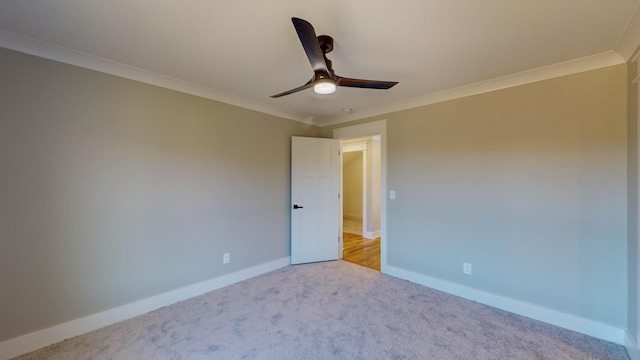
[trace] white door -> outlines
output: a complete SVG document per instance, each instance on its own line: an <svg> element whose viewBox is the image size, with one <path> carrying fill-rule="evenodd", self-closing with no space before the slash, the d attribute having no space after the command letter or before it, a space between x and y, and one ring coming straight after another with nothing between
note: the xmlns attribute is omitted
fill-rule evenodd
<svg viewBox="0 0 640 360"><path fill-rule="evenodd" d="M339 158L340 145L339 140L334 139L299 137L292 137L291 203L291 263L296 264L332 260L338 259L340 246L339 211L340 162Z"/></svg>

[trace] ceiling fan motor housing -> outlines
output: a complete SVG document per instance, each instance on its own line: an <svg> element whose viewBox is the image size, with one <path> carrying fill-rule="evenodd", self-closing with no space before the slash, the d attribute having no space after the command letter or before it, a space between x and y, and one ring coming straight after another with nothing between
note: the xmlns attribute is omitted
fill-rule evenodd
<svg viewBox="0 0 640 360"><path fill-rule="evenodd" d="M321 35L317 37L317 38L320 44L322 52L325 53L329 53L333 50L334 46L334 41L332 37L327 35Z"/></svg>
<svg viewBox="0 0 640 360"><path fill-rule="evenodd" d="M314 76L313 81L315 82L319 80L326 79L330 79L335 80L334 76L331 76L331 74L326 73L322 71L316 71L314 74Z"/></svg>

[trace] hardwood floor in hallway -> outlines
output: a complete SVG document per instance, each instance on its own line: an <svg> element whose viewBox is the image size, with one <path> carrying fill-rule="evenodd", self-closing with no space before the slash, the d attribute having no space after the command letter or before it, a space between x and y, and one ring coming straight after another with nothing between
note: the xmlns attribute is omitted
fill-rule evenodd
<svg viewBox="0 0 640 360"><path fill-rule="evenodd" d="M359 235L347 233L343 233L343 241L344 247L343 256L343 260L350 262L379 271L380 271L380 237L373 239L366 239Z"/></svg>

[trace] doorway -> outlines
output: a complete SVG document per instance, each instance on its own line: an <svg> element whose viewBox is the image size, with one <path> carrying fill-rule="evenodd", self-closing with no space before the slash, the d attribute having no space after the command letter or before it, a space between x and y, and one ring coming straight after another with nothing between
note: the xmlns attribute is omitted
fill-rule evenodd
<svg viewBox="0 0 640 360"><path fill-rule="evenodd" d="M378 136L380 141L380 174L379 178L380 184L380 235L380 271L386 274L387 260L387 244L389 240L387 237L387 185L386 181L387 167L387 120L379 120L356 125L333 129L332 131L334 139L344 140L357 138L359 137ZM340 210L340 220L342 217L342 207ZM341 220L340 226L343 225Z"/></svg>
<svg viewBox="0 0 640 360"><path fill-rule="evenodd" d="M377 271L381 269L380 240L381 154L381 139L379 135L341 140L342 158L342 224L343 254L342 259Z"/></svg>

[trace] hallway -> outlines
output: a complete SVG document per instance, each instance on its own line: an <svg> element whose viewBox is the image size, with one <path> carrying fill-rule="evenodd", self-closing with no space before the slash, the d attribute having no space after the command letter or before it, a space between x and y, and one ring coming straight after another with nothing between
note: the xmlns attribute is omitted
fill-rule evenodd
<svg viewBox="0 0 640 360"><path fill-rule="evenodd" d="M364 238L360 235L343 232L343 243L344 245L343 260L376 270L376 271L380 271L380 237L373 239L368 239Z"/></svg>

